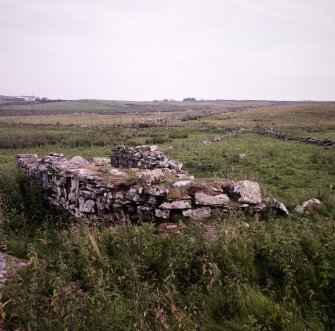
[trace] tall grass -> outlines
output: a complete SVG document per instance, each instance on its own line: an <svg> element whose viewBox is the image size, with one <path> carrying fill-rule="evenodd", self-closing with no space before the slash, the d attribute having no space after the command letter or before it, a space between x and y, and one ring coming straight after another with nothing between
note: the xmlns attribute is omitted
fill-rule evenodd
<svg viewBox="0 0 335 331"><path fill-rule="evenodd" d="M13 300L6 308L6 312L16 311L20 318L18 326L38 330L54 329L93 330L133 329L146 330L162 329L237 330L245 329L300 330L317 330L328 329L335 323L334 308L335 257L334 223L325 223L322 229L313 223L281 224L275 220L265 223L253 222L247 230L240 220L234 219L216 228L220 234L216 242L210 242L201 226L193 224L182 235L172 238L159 238L151 224L139 226L121 226L112 231L105 229L90 229L83 225L74 225L54 236L57 251L53 259L35 243L29 247L29 255L33 263L26 273L20 274L5 290L5 298ZM236 234L232 237L223 234L227 228ZM47 238L42 238L44 245L49 246Z"/></svg>
<svg viewBox="0 0 335 331"><path fill-rule="evenodd" d="M7 200L3 227L8 238L8 249L11 253L31 260L32 264L25 272L21 272L4 288L2 302L8 302L5 307L7 329L56 330L70 329L75 330L161 330L165 329L200 330L328 330L335 324L335 302L334 298L335 270L335 225L332 219L316 214L308 219L293 220L277 219L267 215L262 221L247 218L241 214L234 214L224 219L218 217L208 224L192 223L177 237L163 238L158 236L154 225L149 223L135 226L129 224L112 228L88 226L80 222L72 222L64 215L47 210L35 186L29 184L20 176L14 177L6 192ZM9 318L14 314L19 317L14 319Z"/></svg>

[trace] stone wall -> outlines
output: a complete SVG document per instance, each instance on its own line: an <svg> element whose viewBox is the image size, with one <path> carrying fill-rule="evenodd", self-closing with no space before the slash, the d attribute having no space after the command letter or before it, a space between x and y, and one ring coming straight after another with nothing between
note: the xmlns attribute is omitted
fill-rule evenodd
<svg viewBox="0 0 335 331"><path fill-rule="evenodd" d="M313 144L322 146L328 149L330 149L335 148L335 141L330 139L324 139L312 137L308 137L304 138L303 137L299 137L295 135L280 131L275 131L271 128L263 128L258 132L263 135L267 135L280 139L287 141L296 141L309 144Z"/></svg>
<svg viewBox="0 0 335 331"><path fill-rule="evenodd" d="M78 155L68 160L61 154L52 153L40 159L36 154L17 154L17 167L37 183L43 193L45 198L51 205L66 210L76 217L89 218L99 216L106 217L115 223L128 219L134 222L141 220L155 221L192 219L197 220L206 218L217 212L227 213L236 208L255 212L269 208L273 208L288 216L285 206L276 200L262 199L259 184L248 180L244 181L197 179L182 170L179 162L167 159L165 155L152 146L142 146L134 148L119 146L112 153L113 163L127 167L133 165L146 167L150 169L129 168L125 169L113 167L108 158L94 158L88 161ZM151 169L155 163L160 161L159 168ZM143 156L139 159L137 153ZM120 155L120 160L115 156Z"/></svg>
<svg viewBox="0 0 335 331"><path fill-rule="evenodd" d="M238 129L234 129L221 135L215 136L201 142L205 145L209 145L215 142L218 142L226 139L236 135L248 132L248 130L244 128L236 128Z"/></svg>
<svg viewBox="0 0 335 331"><path fill-rule="evenodd" d="M135 147L131 147L122 145L119 145L111 150L111 164L116 167L125 168L153 169L158 168L164 169L165 168L172 170L174 172L180 172L182 168L182 163L178 162L174 160L169 160L163 152L159 151L157 145L143 145Z"/></svg>

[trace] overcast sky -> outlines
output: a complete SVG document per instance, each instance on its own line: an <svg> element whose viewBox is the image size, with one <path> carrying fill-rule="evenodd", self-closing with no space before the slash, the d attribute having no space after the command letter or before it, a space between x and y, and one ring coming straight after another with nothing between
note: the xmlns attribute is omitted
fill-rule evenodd
<svg viewBox="0 0 335 331"><path fill-rule="evenodd" d="M89 98L147 100L167 98L180 99L185 97L235 99L335 100L335 0L0 0L0 95L34 95L66 99Z"/></svg>

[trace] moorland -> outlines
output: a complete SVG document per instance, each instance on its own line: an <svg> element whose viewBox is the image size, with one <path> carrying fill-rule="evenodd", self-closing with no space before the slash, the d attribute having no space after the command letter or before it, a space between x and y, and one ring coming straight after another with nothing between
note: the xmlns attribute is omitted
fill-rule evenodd
<svg viewBox="0 0 335 331"><path fill-rule="evenodd" d="M209 101L187 102L168 101L146 102L81 100L28 104L0 104L0 236L1 250L20 259L29 260L29 267L15 273L1 289L0 311L6 330L290 330L332 330L335 323L335 149L296 141L287 141L259 134L261 129L271 127L275 130L298 136L335 140L335 102ZM112 146L120 145L156 144L172 158L182 162L189 173L201 178L251 179L259 182L264 196L279 198L291 212L288 219L273 212L262 215L251 215L236 211L226 215L214 215L211 219L201 222L190 221L178 236L159 237L155 224L145 222L112 226L97 226L73 219L61 211L50 208L42 198L38 189L16 170L15 161L18 153L36 153L42 156L52 152L64 153L67 158L78 155L88 158L96 156L108 157ZM302 215L294 211L295 206L311 198L318 198L323 204L311 213ZM238 128L244 128L244 132L215 142L219 136Z"/></svg>

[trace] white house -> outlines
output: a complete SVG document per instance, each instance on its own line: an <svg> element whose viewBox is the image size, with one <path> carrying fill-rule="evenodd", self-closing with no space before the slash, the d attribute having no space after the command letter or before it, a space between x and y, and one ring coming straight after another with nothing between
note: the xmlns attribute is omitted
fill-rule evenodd
<svg viewBox="0 0 335 331"><path fill-rule="evenodd" d="M40 98L35 96L21 96L21 98L22 98L27 102L32 102L40 100Z"/></svg>

